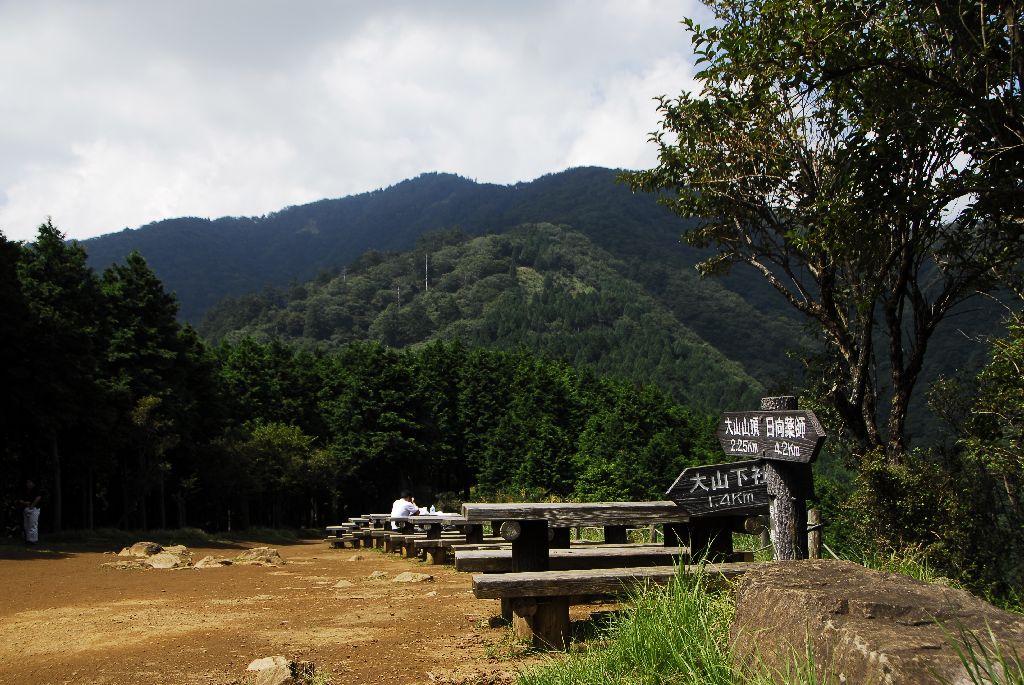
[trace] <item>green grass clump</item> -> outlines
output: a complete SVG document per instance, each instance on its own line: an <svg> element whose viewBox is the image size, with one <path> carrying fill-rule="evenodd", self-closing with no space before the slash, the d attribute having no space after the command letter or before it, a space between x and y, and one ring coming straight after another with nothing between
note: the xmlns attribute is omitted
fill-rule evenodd
<svg viewBox="0 0 1024 685"><path fill-rule="evenodd" d="M973 685L1024 685L1024 664L1016 650L1007 648L1000 644L994 633L989 628L987 636L982 637L962 625L958 625L958 636L947 635L947 639L953 647L965 669Z"/></svg>
<svg viewBox="0 0 1024 685"><path fill-rule="evenodd" d="M651 587L631 594L631 605L612 619L604 636L607 641L606 647L584 652L573 652L562 660L554 661L522 674L520 685L561 685L616 682L631 685L658 685L663 683L703 685L730 685L734 683L729 647L729 630L735 607L729 592L708 588L708 579L702 573L690 574L681 569L674 583L665 588Z"/></svg>

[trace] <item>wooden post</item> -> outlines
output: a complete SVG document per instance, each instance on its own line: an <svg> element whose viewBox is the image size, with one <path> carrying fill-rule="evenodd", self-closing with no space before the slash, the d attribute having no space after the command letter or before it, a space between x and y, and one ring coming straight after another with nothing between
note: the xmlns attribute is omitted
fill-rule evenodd
<svg viewBox="0 0 1024 685"><path fill-rule="evenodd" d="M543 520L519 521L520 531L518 537L512 541L512 555L513 565L512 572L543 571L549 571L548 541L547 532L548 522Z"/></svg>
<svg viewBox="0 0 1024 685"><path fill-rule="evenodd" d="M571 528L551 528L550 543L550 549L569 549L571 545L571 541L570 536L571 532Z"/></svg>
<svg viewBox="0 0 1024 685"><path fill-rule="evenodd" d="M513 615L513 629L519 637L532 639L534 647L542 649L567 649L570 639L569 606L567 597L542 597L534 599L513 601L511 607ZM518 537L512 540L512 550L513 572L540 571L549 571L548 521L519 521L520 531Z"/></svg>
<svg viewBox="0 0 1024 685"><path fill-rule="evenodd" d="M806 495L811 491L811 468L809 464L778 461L765 459L765 476L769 498L770 534L774 549L774 558L780 560L807 559L807 537L805 533L807 526ZM792 396L761 398L761 411L797 410L797 398Z"/></svg>
<svg viewBox="0 0 1024 685"><path fill-rule="evenodd" d="M466 543L483 543L483 528L482 524L473 524L465 527L466 535Z"/></svg>
<svg viewBox="0 0 1024 685"><path fill-rule="evenodd" d="M687 547L689 543L689 536L687 524L683 523L666 523L663 527L663 546L674 548Z"/></svg>
<svg viewBox="0 0 1024 685"><path fill-rule="evenodd" d="M604 541L608 544L624 544L628 542L626 525L611 525L609 526L604 526Z"/></svg>
<svg viewBox="0 0 1024 685"><path fill-rule="evenodd" d="M691 561L727 562L734 551L732 535L733 521L731 517L712 517L691 520L688 526L690 555Z"/></svg>
<svg viewBox="0 0 1024 685"><path fill-rule="evenodd" d="M817 508L809 509L807 518L808 522L808 557L811 559L820 559L822 548L822 520L820 512Z"/></svg>

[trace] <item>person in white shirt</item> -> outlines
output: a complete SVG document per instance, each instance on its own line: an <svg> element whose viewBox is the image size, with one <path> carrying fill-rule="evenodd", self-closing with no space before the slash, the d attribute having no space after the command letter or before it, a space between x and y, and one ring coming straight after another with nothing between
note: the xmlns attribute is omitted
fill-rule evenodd
<svg viewBox="0 0 1024 685"><path fill-rule="evenodd" d="M410 490L403 490L399 499L395 500L392 506L391 515L393 517L413 516L419 514L419 509L415 503L415 500ZM398 530L399 526L393 521L391 525L393 530Z"/></svg>

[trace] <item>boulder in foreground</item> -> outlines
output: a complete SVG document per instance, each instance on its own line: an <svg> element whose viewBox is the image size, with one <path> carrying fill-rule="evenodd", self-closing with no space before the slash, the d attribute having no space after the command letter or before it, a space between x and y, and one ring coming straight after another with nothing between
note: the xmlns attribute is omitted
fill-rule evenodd
<svg viewBox="0 0 1024 685"><path fill-rule="evenodd" d="M760 660L776 673L785 673L796 658L805 660L808 647L813 655L819 678L829 671L841 682L886 685L932 685L939 681L955 685L972 683L950 641L960 639L960 626L974 632L984 644L991 645L990 630L1004 650L1024 654L1024 618L1001 610L962 590L920 582L902 575L875 571L851 562L817 560L772 563L748 572L738 584L736 613L731 635L738 667L751 660Z"/></svg>

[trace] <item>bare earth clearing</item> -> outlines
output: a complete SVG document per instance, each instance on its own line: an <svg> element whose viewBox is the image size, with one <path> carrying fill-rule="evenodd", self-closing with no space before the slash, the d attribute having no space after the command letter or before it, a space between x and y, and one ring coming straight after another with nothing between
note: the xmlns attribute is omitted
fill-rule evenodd
<svg viewBox="0 0 1024 685"><path fill-rule="evenodd" d="M272 545L288 563L279 567L232 566L198 570L116 570L100 566L117 558L105 553L52 551L43 542L39 550L0 546L0 683L34 684L41 683L245 683L251 679L244 670L253 659L273 655L312 662L333 675L333 683L484 683L509 681L524 660L502 658L510 649L507 629L488 626L488 619L500 613L497 601L475 600L470 590L470 577L447 566L431 566L371 550L331 550L322 541ZM207 555L230 558L257 543L190 548L196 561ZM405 571L433 574L433 582L395 583L390 579ZM388 573L385 579L367 579L375 570Z"/></svg>

